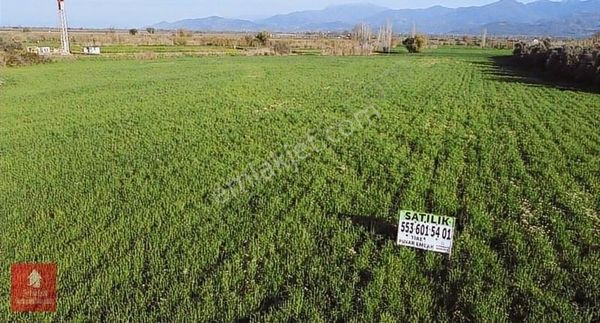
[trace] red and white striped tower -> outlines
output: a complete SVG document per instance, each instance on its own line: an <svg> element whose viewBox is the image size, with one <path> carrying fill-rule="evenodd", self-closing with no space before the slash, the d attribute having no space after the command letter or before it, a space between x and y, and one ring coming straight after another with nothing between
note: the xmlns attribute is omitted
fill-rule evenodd
<svg viewBox="0 0 600 323"><path fill-rule="evenodd" d="M59 16L61 36L61 46L60 50L61 54L68 55L70 54L70 47L68 33L68 28L66 16L65 11L64 0L57 0L58 4Z"/></svg>

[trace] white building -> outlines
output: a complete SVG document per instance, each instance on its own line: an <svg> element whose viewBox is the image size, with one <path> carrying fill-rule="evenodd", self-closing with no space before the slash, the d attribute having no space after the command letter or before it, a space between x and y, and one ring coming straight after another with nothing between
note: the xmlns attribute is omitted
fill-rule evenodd
<svg viewBox="0 0 600 323"><path fill-rule="evenodd" d="M52 53L52 51L50 47L27 47L27 52L45 56L47 55L51 55Z"/></svg>
<svg viewBox="0 0 600 323"><path fill-rule="evenodd" d="M52 51L51 53L51 48L49 47L39 47L39 49L38 54L41 55L51 55Z"/></svg>
<svg viewBox="0 0 600 323"><path fill-rule="evenodd" d="M101 48L98 46L84 46L83 49L83 53L87 55L100 55L101 53Z"/></svg>

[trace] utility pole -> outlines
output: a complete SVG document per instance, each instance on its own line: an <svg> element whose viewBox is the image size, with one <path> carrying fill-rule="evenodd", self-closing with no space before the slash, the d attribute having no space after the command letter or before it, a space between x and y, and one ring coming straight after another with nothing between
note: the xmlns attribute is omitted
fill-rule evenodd
<svg viewBox="0 0 600 323"><path fill-rule="evenodd" d="M64 0L57 0L58 4L58 9L59 19L60 25L61 39L60 53L64 55L70 55L70 48L68 32L68 26L64 6Z"/></svg>

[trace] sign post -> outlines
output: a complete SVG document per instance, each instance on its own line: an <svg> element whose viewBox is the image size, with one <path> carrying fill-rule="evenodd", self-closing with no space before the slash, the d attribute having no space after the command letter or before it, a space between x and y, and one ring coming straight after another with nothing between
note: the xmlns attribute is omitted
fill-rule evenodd
<svg viewBox="0 0 600 323"><path fill-rule="evenodd" d="M447 254L451 254L453 243L455 223L455 218L411 211L401 211L397 239L397 245L410 247Z"/></svg>

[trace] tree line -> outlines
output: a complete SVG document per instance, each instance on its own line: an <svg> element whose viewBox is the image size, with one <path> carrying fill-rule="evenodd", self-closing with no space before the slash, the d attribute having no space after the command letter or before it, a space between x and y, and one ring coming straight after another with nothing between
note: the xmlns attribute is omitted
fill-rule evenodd
<svg viewBox="0 0 600 323"><path fill-rule="evenodd" d="M516 44L513 53L513 55L519 65L530 68L543 71L553 77L587 84L594 84L600 87L600 41L591 46L566 45L558 46L554 46L548 38L542 41L535 41L529 44L522 42Z"/></svg>

